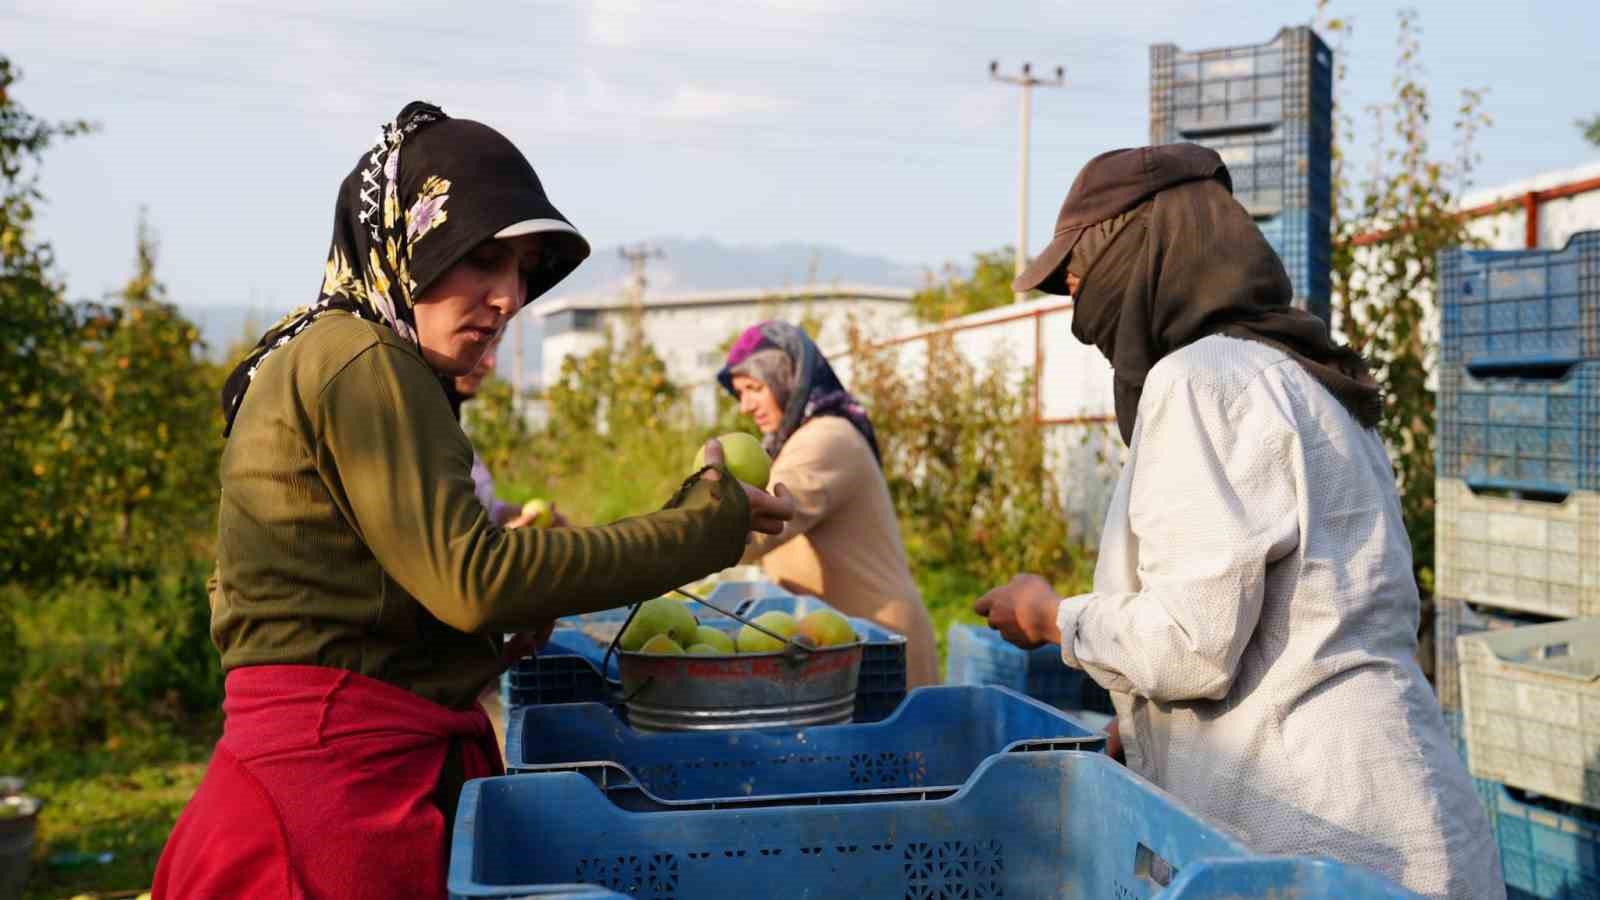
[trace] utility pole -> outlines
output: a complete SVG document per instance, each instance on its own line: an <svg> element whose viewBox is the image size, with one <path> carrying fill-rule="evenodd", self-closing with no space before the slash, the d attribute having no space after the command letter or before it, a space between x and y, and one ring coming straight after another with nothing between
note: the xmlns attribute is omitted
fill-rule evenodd
<svg viewBox="0 0 1600 900"><path fill-rule="evenodd" d="M1055 66L1053 79L1040 78L1032 74L1031 63L1023 63L1018 76L1001 75L998 61L991 61L989 68L991 79L998 82L1019 86L1021 90L1019 173L1018 237L1015 252L1015 275L1020 276L1027 264L1028 252L1029 161L1031 108L1031 93L1034 86L1059 87L1064 85L1064 67ZM1019 293L1014 299L1021 301L1024 295Z"/></svg>
<svg viewBox="0 0 1600 900"><path fill-rule="evenodd" d="M513 350L514 359L513 368L513 382L515 386L512 397L513 410L520 412L522 407L523 378L524 372L524 328L526 316L513 317L512 324L515 332L513 336L514 341Z"/></svg>
<svg viewBox="0 0 1600 900"><path fill-rule="evenodd" d="M663 259L664 255L660 248L644 243L619 247L619 256L630 264L631 272L628 285L629 298L630 342L637 342L643 338L642 319L644 295L648 282L645 271L650 259Z"/></svg>

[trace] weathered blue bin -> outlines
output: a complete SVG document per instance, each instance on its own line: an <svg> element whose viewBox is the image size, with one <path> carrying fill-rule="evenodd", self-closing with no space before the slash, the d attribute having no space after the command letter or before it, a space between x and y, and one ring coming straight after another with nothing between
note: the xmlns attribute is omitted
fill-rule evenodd
<svg viewBox="0 0 1600 900"><path fill-rule="evenodd" d="M1175 900L1267 895L1279 898L1402 898L1412 896L1369 874L1328 863L1255 858L1237 839L1099 753L1053 751L992 756L955 795L933 800L840 802L823 805L638 812L620 809L589 779L576 771L523 774L471 781L462 792L453 839L448 890L453 898L549 896L556 886L586 885L645 900L760 896L765 900L808 898L998 897L1029 898L1102 897ZM1206 872L1213 861L1230 865Z"/></svg>
<svg viewBox="0 0 1600 900"><path fill-rule="evenodd" d="M514 772L559 769L588 772L608 788L636 788L654 800L676 801L894 789L959 788L986 758L997 753L1061 749L1100 750L1105 736L1065 713L1010 690L992 686L939 686L916 689L890 718L876 723L857 723L779 731L640 733L623 724L600 703L518 708L512 711L507 730L507 768ZM624 791L613 791L614 799L621 804Z"/></svg>

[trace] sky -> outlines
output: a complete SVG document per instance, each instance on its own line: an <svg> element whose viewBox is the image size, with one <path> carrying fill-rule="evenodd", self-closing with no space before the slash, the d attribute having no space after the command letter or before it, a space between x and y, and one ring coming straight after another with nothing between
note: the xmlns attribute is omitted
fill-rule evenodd
<svg viewBox="0 0 1600 900"><path fill-rule="evenodd" d="M37 230L52 246L72 297L98 297L124 281L132 267L135 224L143 207L161 242L160 274L177 303L282 309L314 299L328 242L335 188L387 120L412 98L431 99L452 115L485 121L508 135L532 161L556 204L600 247L661 237L706 238L729 244L822 243L930 270L1016 238L1018 90L989 81L988 64L1066 67L1066 86L1034 92L1030 248L1042 248L1068 183L1085 160L1104 149L1147 143L1149 45L1169 41L1186 50L1265 42L1282 26L1311 21L1313 2L942 2L902 0L529 0L497 4L226 0L205 4L160 0L0 0L0 49L24 71L13 95L37 116L94 119L100 131L50 149L41 177L47 200ZM1462 87L1486 87L1494 125L1479 138L1481 187L1600 158L1571 123L1600 109L1591 87L1600 65L1600 3L1425 0L1416 4L1440 142ZM1354 111L1391 95L1397 5L1365 0L1332 0L1329 13L1355 23L1342 55L1350 70L1339 101ZM1372 129L1359 114L1353 152L1372 145Z"/></svg>

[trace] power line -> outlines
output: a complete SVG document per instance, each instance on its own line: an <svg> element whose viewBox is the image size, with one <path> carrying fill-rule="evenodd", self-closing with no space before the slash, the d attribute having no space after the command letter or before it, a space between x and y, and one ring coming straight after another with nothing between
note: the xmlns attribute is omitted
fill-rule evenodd
<svg viewBox="0 0 1600 900"><path fill-rule="evenodd" d="M1001 148L997 142L949 137L888 135L881 131L807 127L795 129L738 122L687 122L668 116L648 116L645 121L689 127L696 132L731 132L743 139L756 135L768 136L784 142L777 149L793 145L796 140L813 142L820 137L831 144L840 141L874 145L994 152ZM213 71L204 74L184 72L152 65L108 62L91 59L75 59L62 56L41 55L37 58L72 66L74 70L93 69L179 81L191 87L225 85L247 88L297 88L310 92L317 92L324 86L311 82L272 77L249 80L218 77ZM604 139L615 137L584 130L541 127L536 134L541 137ZM641 117L625 114L613 116L589 116L588 121L599 123L637 123ZM716 150L718 145L652 138L649 142ZM312 113L300 104L269 102L255 104L260 108L275 108ZM178 97L162 94L151 98L174 101L197 99L192 92ZM125 82L118 82L115 93L119 102L130 95ZM1077 145L1057 145L1045 148L1069 152L1084 149ZM350 91L355 96L372 98L376 107L376 95ZM233 98L216 98L218 103L235 104Z"/></svg>
<svg viewBox="0 0 1600 900"><path fill-rule="evenodd" d="M908 71L840 62L836 59L816 60L771 54L747 55L717 51L644 46L618 47L524 40L517 47L517 59L525 58L528 48L540 48L592 58L610 54L630 59L651 58L683 60L698 64L718 63L746 66L750 73L776 68L816 70L828 74L855 75L926 86L930 74L929 70ZM458 28L439 28L328 14L261 10L237 6L227 7L248 16L281 24L296 22L334 26L351 31L381 30L424 37L434 43L441 35L469 41L481 57L485 40L500 37L493 33L480 33ZM172 31L55 15L11 14L12 19L42 26L56 25L172 37ZM534 74L554 78L572 75L572 69L557 67L541 69L520 63L510 64L504 59L494 61L493 70L497 75ZM954 65L943 73L943 77L953 83L961 77ZM429 65L407 56L407 71ZM956 46L943 47L929 46L928 50L957 50ZM455 76L461 74L458 67L449 69Z"/></svg>

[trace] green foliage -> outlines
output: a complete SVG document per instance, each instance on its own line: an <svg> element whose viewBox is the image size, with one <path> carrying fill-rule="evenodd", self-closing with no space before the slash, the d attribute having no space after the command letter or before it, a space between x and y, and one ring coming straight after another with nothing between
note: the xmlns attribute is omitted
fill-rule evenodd
<svg viewBox="0 0 1600 900"><path fill-rule="evenodd" d="M32 238L29 230L40 196L34 170L52 141L86 131L84 123L46 124L19 107L7 92L16 77L8 61L0 57L0 324L8 338L0 355L0 397L7 424L0 448L0 577L44 585L74 573L132 568L150 572L159 561L203 552L216 494L216 464L221 442L214 399L219 375L203 361L198 330L169 303L155 274L157 242L142 220L136 240L136 272L111 306L70 305L52 276L50 248Z"/></svg>
<svg viewBox="0 0 1600 900"><path fill-rule="evenodd" d="M964 275L954 264L945 266L943 281L932 281L913 296L913 307L918 317L926 321L937 322L982 311L1012 303L1015 296L1011 286L1015 273L1013 248L1005 247L997 250L975 253L971 275Z"/></svg>
<svg viewBox="0 0 1600 900"><path fill-rule="evenodd" d="M637 427L674 427L682 424L681 390L668 379L665 364L636 328L620 343L609 333L603 344L585 356L565 358L557 381L545 389L549 433L559 441L571 441L598 430L606 443L614 447Z"/></svg>
<svg viewBox="0 0 1600 900"><path fill-rule="evenodd" d="M491 376L482 383L475 397L463 407L464 428L470 436L474 447L491 472L504 472L512 468L519 453L525 452L531 432L525 418L518 413L515 387L503 379Z"/></svg>
<svg viewBox="0 0 1600 900"><path fill-rule="evenodd" d="M572 521L602 523L660 508L688 474L697 445L708 436L691 423L681 389L668 378L665 364L635 329L620 341L610 337L590 354L564 359L559 377L542 394L547 419L544 429L530 434L521 423L512 423L509 405L491 406L472 412L471 425L475 446L481 435L501 435L505 442L490 446L505 462L498 470L486 455L502 498L549 497Z"/></svg>
<svg viewBox="0 0 1600 900"><path fill-rule="evenodd" d="M1332 268L1337 326L1352 346L1367 356L1386 397L1386 414L1380 429L1392 455L1418 577L1425 591L1431 589L1434 542L1434 393L1426 386L1436 360L1436 337L1427 330L1428 309L1437 287L1436 258L1441 249L1477 243L1455 209L1476 161L1471 145L1479 130L1487 125L1481 90L1464 90L1453 121L1458 144L1455 160L1438 159L1429 142L1432 109L1420 64L1420 29L1414 11L1399 14L1398 53L1392 101L1371 108L1378 165L1358 183L1344 175L1342 147L1336 148ZM1340 140L1349 140L1354 129L1349 111L1340 110L1337 123ZM1324 27L1346 37L1351 24L1335 20ZM1378 234L1376 242L1358 243L1359 236Z"/></svg>
<svg viewBox="0 0 1600 900"><path fill-rule="evenodd" d="M202 778L205 759L217 735L213 729L179 739L168 738L125 749L115 755L91 754L81 757L59 754L48 760L48 767L31 771L27 790L47 803L38 824L36 861L23 896L24 900L57 900L93 891L109 896L127 896L152 884L156 863L182 807L190 799ZM47 867L41 860L62 852L112 852L115 858L108 864L63 868ZM0 771L22 771L2 761Z"/></svg>
<svg viewBox="0 0 1600 900"><path fill-rule="evenodd" d="M81 484L92 504L84 513L94 523L95 549L120 567L136 567L176 556L177 562L205 552L215 514L218 464L222 443L216 396L222 373L206 362L198 329L165 300L165 289L155 276L157 244L148 224L141 220L137 240L137 269L109 313L91 320L82 337L87 347L86 391L100 415L80 417L78 434L62 436L67 449L90 464L89 478ZM205 535L198 545L186 541L192 535Z"/></svg>
<svg viewBox="0 0 1600 900"><path fill-rule="evenodd" d="M1081 550L1070 540L1055 477L1048 470L1043 429L1034 416L1031 373L1020 379L999 355L981 373L961 356L949 334L928 339L920 377L906 375L898 364L898 348L874 348L852 329L853 388L870 409L883 446L885 472L914 567L965 573L992 587L1024 572L1040 574L1062 588L1083 585L1088 574Z"/></svg>
<svg viewBox="0 0 1600 900"><path fill-rule="evenodd" d="M110 751L130 740L147 739L219 708L222 684L218 656L209 639L209 612L203 568L198 563L178 572L112 586L91 580L68 581L45 591L13 585L0 589L0 608L9 609L17 647L15 681L0 719L0 755L23 762L51 753L72 752L88 746Z"/></svg>
<svg viewBox="0 0 1600 900"><path fill-rule="evenodd" d="M0 335L0 414L7 425L0 432L0 576L47 576L63 553L69 556L87 540L82 512L63 502L63 483L51 478L54 434L81 406L75 371L83 359L77 339L78 322L52 273L53 255L48 245L34 240L31 230L40 196L35 170L43 154L55 142L87 131L86 122L51 123L32 116L9 96L20 75L7 58L0 54Z"/></svg>
<svg viewBox="0 0 1600 900"><path fill-rule="evenodd" d="M1600 115L1596 115L1586 119L1578 119L1575 123L1587 142L1596 147L1600 147Z"/></svg>
<svg viewBox="0 0 1600 900"><path fill-rule="evenodd" d="M198 330L168 302L156 272L157 244L144 221L137 234L135 271L124 290L103 305L69 304L51 273L51 250L29 232L40 196L35 169L52 141L86 131L83 123L45 124L19 107L8 92L17 74L0 56L0 325L7 336L0 351L0 398L6 422L0 442L0 752L11 762L36 754L118 746L168 729L218 707L222 679L208 634L209 606L203 581L214 525L221 424L215 400L222 373L203 362Z"/></svg>

